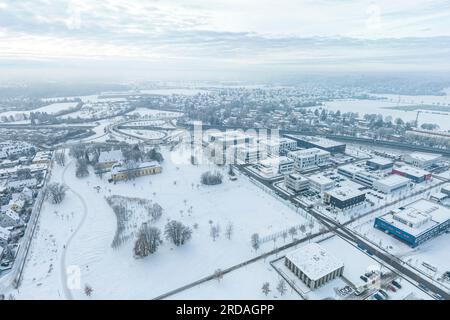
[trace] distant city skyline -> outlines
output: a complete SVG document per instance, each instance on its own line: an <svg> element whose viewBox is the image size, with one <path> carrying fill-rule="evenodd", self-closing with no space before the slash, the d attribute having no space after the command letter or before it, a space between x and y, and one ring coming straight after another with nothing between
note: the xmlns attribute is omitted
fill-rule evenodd
<svg viewBox="0 0 450 320"><path fill-rule="evenodd" d="M98 1L79 0L55 1L44 0L24 1L0 0L0 80L40 79L55 80L63 76L67 79L93 79L98 80L116 78L120 80L173 80L204 79L225 80L306 72L411 71L450 71L450 3L446 1L385 1L323 0L239 1L235 0L207 1L203 0L131 1L116 0Z"/></svg>

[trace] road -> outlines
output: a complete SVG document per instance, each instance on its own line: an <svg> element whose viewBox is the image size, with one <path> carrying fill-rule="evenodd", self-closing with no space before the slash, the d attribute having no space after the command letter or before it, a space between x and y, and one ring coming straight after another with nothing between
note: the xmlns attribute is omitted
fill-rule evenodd
<svg viewBox="0 0 450 320"><path fill-rule="evenodd" d="M252 172L246 169L246 166L236 166L240 171L261 183L275 192L279 196L308 212L308 213L319 221L331 231L339 236L348 240L359 246L367 249L372 254L397 271L398 273L406 276L413 280L426 289L450 301L450 294L423 277L406 267L402 261L394 256L382 251L345 226L347 225L355 220L379 210L385 207L393 205L402 200L397 200L382 207L373 210L343 224L337 222L330 218L323 215L312 208L308 208L293 197L287 196L279 191L269 182L252 173ZM421 190L421 193L425 192L429 189ZM448 182L446 181L442 181L439 185Z"/></svg>
<svg viewBox="0 0 450 320"><path fill-rule="evenodd" d="M72 192L80 201L83 207L82 217L76 229L72 233L68 239L63 249L60 261L61 275L61 282L66 299L73 300L73 296L71 291L68 287L67 268L67 253L70 247L72 241L82 227L86 219L88 208L86 203L82 196L74 190L70 188L66 182L65 177L67 170L74 162L73 160L66 165L62 174L62 180L63 184L67 186L68 190Z"/></svg>

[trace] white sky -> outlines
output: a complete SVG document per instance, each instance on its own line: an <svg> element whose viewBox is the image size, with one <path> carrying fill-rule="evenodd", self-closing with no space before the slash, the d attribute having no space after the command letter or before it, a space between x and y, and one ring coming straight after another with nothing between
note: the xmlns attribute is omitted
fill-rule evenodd
<svg viewBox="0 0 450 320"><path fill-rule="evenodd" d="M160 75L187 78L225 76L230 73L237 76L241 73L257 71L265 73L298 70L450 70L450 0L397 0L393 1L343 0L160 0L0 0L0 69L5 77L18 77L45 73L50 77L57 77L68 71L79 76L102 77L119 76L156 78Z"/></svg>

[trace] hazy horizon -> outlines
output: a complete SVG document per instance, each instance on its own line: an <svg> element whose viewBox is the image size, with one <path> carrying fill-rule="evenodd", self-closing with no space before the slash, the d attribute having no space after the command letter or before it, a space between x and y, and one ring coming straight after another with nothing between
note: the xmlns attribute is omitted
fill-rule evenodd
<svg viewBox="0 0 450 320"><path fill-rule="evenodd" d="M320 72L450 72L450 3L446 1L378 1L330 0L308 1L217 1L213 3L203 0L181 1L127 1L119 0L97 1L76 0L68 1L22 1L0 0L0 81L46 80L51 81L84 79L88 81L199 80L211 80L262 79Z"/></svg>

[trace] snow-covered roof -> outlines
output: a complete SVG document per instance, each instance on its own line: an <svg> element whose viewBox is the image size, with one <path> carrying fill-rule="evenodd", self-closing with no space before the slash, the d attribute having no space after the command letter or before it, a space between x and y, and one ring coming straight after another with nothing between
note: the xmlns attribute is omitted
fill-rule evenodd
<svg viewBox="0 0 450 320"><path fill-rule="evenodd" d="M409 153L408 157L419 161L431 161L439 159L443 156L439 154L426 153L418 152L414 152L410 154Z"/></svg>
<svg viewBox="0 0 450 320"><path fill-rule="evenodd" d="M326 251L322 247L316 243L310 243L286 255L286 257L293 263L307 276L312 280L317 280L330 273L344 266L343 262L339 260L335 257L331 255Z"/></svg>
<svg viewBox="0 0 450 320"><path fill-rule="evenodd" d="M425 170L420 169L418 168L405 165L404 165L400 167L395 167L394 170L396 170L400 172L402 172L415 177L421 177L430 174L430 172Z"/></svg>
<svg viewBox="0 0 450 320"><path fill-rule="evenodd" d="M408 183L411 180L407 178L400 175L397 175L393 174L378 180L377 183L387 186L396 186Z"/></svg>
<svg viewBox="0 0 450 320"><path fill-rule="evenodd" d="M337 188L327 192L329 195L341 201L345 201L364 194L366 193L364 192L354 188L346 187L340 187L338 188Z"/></svg>
<svg viewBox="0 0 450 320"><path fill-rule="evenodd" d="M375 157L367 161L381 166L393 164L393 161L389 159L380 157Z"/></svg>
<svg viewBox="0 0 450 320"><path fill-rule="evenodd" d="M120 161L123 159L123 155L121 150L113 150L109 151L102 151L99 156L98 162L100 163L111 162Z"/></svg>
<svg viewBox="0 0 450 320"><path fill-rule="evenodd" d="M398 228L412 235L417 237L432 228L449 220L450 220L450 209L431 201L422 199L409 204L402 209L400 208L389 213L379 218Z"/></svg>
<svg viewBox="0 0 450 320"><path fill-rule="evenodd" d="M318 184L319 185L325 185L329 184L334 183L334 181L327 177L322 174L316 174L308 177L308 179L314 183Z"/></svg>
<svg viewBox="0 0 450 320"><path fill-rule="evenodd" d="M10 235L10 231L9 230L5 228L0 226L0 240L6 241L8 240Z"/></svg>
<svg viewBox="0 0 450 320"><path fill-rule="evenodd" d="M309 136L295 135L284 135L287 137L293 139L300 139L307 142L314 144L323 148L327 148L341 146L345 144L346 143L343 143L332 140L326 138Z"/></svg>

